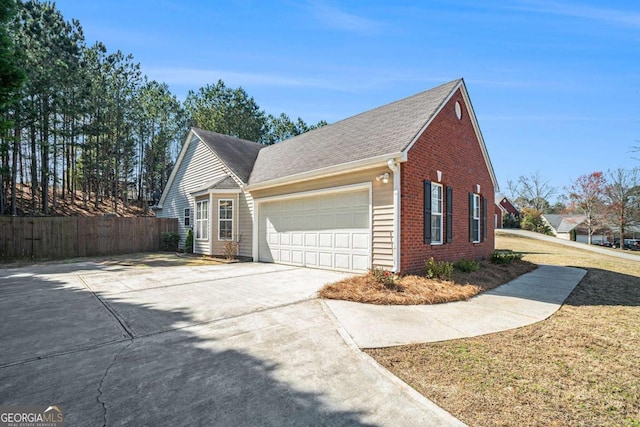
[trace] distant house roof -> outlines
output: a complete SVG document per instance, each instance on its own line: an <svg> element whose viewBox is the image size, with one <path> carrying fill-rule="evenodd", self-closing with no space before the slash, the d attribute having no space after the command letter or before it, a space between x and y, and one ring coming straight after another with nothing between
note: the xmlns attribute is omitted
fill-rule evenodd
<svg viewBox="0 0 640 427"><path fill-rule="evenodd" d="M543 214L543 216L552 228L558 233L566 233L570 232L585 221L586 219L585 215L572 215L550 214Z"/></svg>
<svg viewBox="0 0 640 427"><path fill-rule="evenodd" d="M256 160L259 151L265 147L264 145L238 138L196 128L191 129L220 159L243 183L248 183L250 175Z"/></svg>
<svg viewBox="0 0 640 427"><path fill-rule="evenodd" d="M463 82L459 79L426 91L300 135L267 147L259 151L257 160L249 180L250 185L357 161L389 155L396 155L406 150L456 88Z"/></svg>
<svg viewBox="0 0 640 427"><path fill-rule="evenodd" d="M515 216L515 217L519 217L520 213L516 206L512 203L510 199L501 193L497 193L495 197L495 202L503 211Z"/></svg>

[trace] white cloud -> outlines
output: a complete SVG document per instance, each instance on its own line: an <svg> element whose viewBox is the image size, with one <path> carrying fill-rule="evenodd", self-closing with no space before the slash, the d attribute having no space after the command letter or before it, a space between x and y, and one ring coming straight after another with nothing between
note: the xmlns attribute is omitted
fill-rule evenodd
<svg viewBox="0 0 640 427"><path fill-rule="evenodd" d="M363 34L373 34L379 32L382 26L379 22L344 11L321 0L312 0L306 3L318 21L331 28Z"/></svg>
<svg viewBox="0 0 640 427"><path fill-rule="evenodd" d="M537 12L579 18L596 21L605 22L611 24L631 27L640 28L640 13L632 11L618 9L588 6L582 4L553 1L537 1L526 1L522 3L526 5L522 9Z"/></svg>

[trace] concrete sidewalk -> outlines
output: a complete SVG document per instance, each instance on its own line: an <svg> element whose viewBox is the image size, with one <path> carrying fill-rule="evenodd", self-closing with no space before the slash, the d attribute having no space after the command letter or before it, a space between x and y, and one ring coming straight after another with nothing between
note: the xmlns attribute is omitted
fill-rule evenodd
<svg viewBox="0 0 640 427"><path fill-rule="evenodd" d="M467 301L433 305L399 306L382 306L335 300L323 300L347 333L360 348L378 348L416 343L433 342L470 337L503 331L529 325L545 319L557 311L564 301L586 274L585 270L575 268L541 265L539 268L493 290L481 294Z"/></svg>
<svg viewBox="0 0 640 427"><path fill-rule="evenodd" d="M622 251L618 249L613 249L595 245L589 245L585 243L570 241L530 231L519 229L496 229L496 235L506 235L511 234L544 241L558 244L579 249L619 258L640 262L640 252L626 251Z"/></svg>

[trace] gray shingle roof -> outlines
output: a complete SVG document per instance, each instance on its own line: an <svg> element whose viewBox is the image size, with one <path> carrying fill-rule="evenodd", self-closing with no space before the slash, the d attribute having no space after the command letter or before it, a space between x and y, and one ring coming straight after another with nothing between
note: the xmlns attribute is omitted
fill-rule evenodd
<svg viewBox="0 0 640 427"><path fill-rule="evenodd" d="M560 233L566 233L571 232L575 228L584 222L587 218L583 215L572 215L550 214L543 214L544 217L551 226L553 228Z"/></svg>
<svg viewBox="0 0 640 427"><path fill-rule="evenodd" d="M216 180L208 182L204 185L196 190L192 191L192 194L207 190L216 189L238 189L240 188L235 180L230 176L226 176Z"/></svg>
<svg viewBox="0 0 640 427"><path fill-rule="evenodd" d="M293 175L384 155L400 153L409 145L442 104L462 80L458 79L426 91L354 116L267 147L259 151L255 165L249 179L251 185Z"/></svg>
<svg viewBox="0 0 640 427"><path fill-rule="evenodd" d="M265 147L264 145L234 137L196 128L193 128L194 133L216 153L216 154L231 170L243 183L247 183L256 160L259 151Z"/></svg>

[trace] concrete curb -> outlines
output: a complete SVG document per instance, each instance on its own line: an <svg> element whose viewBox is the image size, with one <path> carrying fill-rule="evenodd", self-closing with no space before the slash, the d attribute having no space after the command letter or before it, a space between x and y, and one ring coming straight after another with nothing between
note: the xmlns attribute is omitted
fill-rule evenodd
<svg viewBox="0 0 640 427"><path fill-rule="evenodd" d="M465 426L467 425L445 410L437 405L386 369L370 356L362 351L346 330L342 326L339 320L327 305L325 300L319 299L324 312L335 326L337 331L349 348L357 352L359 358L369 364L382 375L394 384L406 395L436 415L437 419L433 420L429 420L425 426Z"/></svg>

